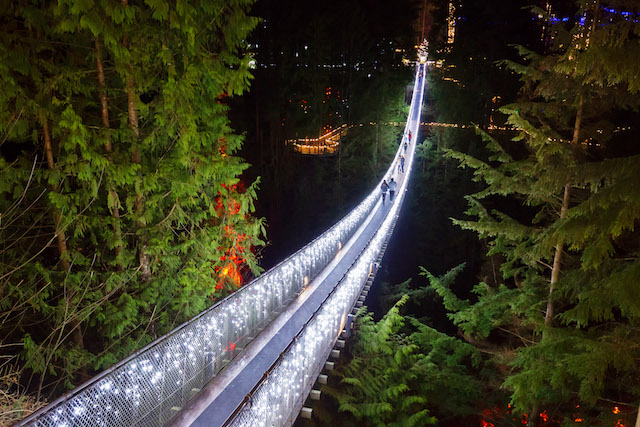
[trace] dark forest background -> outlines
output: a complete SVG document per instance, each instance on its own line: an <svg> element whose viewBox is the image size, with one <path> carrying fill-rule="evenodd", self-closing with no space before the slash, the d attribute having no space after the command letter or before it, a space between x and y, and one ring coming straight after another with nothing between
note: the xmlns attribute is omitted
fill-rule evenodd
<svg viewBox="0 0 640 427"><path fill-rule="evenodd" d="M402 53L395 51L413 49L411 21L414 13L410 3L391 6L372 1L355 2L346 9L343 2L327 1L311 5L293 1L285 2L267 0L256 4L253 12L263 20L250 38L249 49L255 49L256 67L251 92L234 101L232 112L235 128L246 130L247 137L242 154L252 166L247 173L261 178L257 211L267 218L269 243L261 253L263 265L267 267L279 261L318 235L357 204L387 167L402 129L409 101L405 95L405 88L411 84L413 71L401 63ZM344 124L356 124L348 133L337 156L299 156L284 141L294 138L315 137ZM396 121L396 126L384 124Z"/></svg>

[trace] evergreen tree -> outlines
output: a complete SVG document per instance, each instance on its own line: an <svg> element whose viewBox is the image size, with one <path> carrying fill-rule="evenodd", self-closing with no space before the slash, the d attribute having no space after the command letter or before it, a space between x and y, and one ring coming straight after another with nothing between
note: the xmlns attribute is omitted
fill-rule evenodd
<svg viewBox="0 0 640 427"><path fill-rule="evenodd" d="M409 298L406 294L378 322L374 322L372 315L363 309L359 314L357 335L352 349L353 359L338 369L337 374L341 381L341 387L324 389L339 402L339 411L353 415L359 425L363 422L367 425L423 425L436 423L435 413L441 422L453 417L466 417L479 411L474 407L480 398L483 386L478 377L483 377L480 353L470 345L441 333L412 317L399 314Z"/></svg>
<svg viewBox="0 0 640 427"><path fill-rule="evenodd" d="M0 97L0 188L1 240L0 302L3 351L36 380L26 386L40 394L59 392L61 383L71 387L92 372L107 367L197 313L242 284L242 276L259 271L251 247L261 244L262 221L251 217L258 182L247 185L239 178L248 165L235 155L244 140L231 129L226 98L245 92L249 85L249 55L245 53L245 39L258 20L247 15L251 1L221 2L149 2L144 4L108 1L62 1L57 3L5 2L0 33L0 79L4 88Z"/></svg>
<svg viewBox="0 0 640 427"><path fill-rule="evenodd" d="M637 2L618 2L615 7L599 2L580 5L572 28L556 27L553 48L544 56L519 48L529 64L505 63L521 75L524 84L521 101L502 110L518 134L509 144L478 130L493 155L488 162L459 152L448 151L448 155L474 170L476 180L486 183L485 189L469 197L469 214L479 218L475 221L455 221L463 228L473 230L490 243L489 255L502 257L502 277L496 285L481 283L474 289L479 298L474 302L460 299L431 276L431 283L442 298L454 321L469 340L479 345L507 344L496 359L513 367L504 382L516 410L529 413L534 424L543 409L554 419L570 421L577 418L588 421L633 419L640 395L637 385L638 336L637 329L640 313L636 288L640 276L636 225L640 217L638 186L628 184L638 181L638 153L631 143L632 137L622 131L635 116L624 111L638 108L638 79L631 70L638 68L638 42L638 23L629 17L638 13ZM612 406L623 407L622 413L612 413Z"/></svg>

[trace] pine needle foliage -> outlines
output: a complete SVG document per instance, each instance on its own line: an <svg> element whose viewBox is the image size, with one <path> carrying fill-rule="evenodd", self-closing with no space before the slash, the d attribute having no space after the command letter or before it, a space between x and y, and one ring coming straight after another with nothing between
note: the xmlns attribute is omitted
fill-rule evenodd
<svg viewBox="0 0 640 427"><path fill-rule="evenodd" d="M258 182L244 184L239 178L248 165L236 155L244 139L232 130L225 98L243 93L248 88L251 77L245 39L259 20L248 15L252 1L130 2L64 0L59 2L4 2L0 20L0 184L0 344L20 344L19 351L6 356L20 359L31 391L55 393L116 362L238 287L242 272L259 272L251 247L260 244L264 221L252 217Z"/></svg>
<svg viewBox="0 0 640 427"><path fill-rule="evenodd" d="M409 299L405 295L378 322L374 321L372 315L363 308L358 314L358 329L352 351L353 359L336 372L342 382L339 389L329 388L328 392L338 401L340 411L350 413L358 422L368 425L423 425L436 423L435 407L442 418L472 414L477 410L471 406L481 395L482 384L474 376L480 369L482 362L479 353L474 347L439 332L414 318L403 315L399 312Z"/></svg>

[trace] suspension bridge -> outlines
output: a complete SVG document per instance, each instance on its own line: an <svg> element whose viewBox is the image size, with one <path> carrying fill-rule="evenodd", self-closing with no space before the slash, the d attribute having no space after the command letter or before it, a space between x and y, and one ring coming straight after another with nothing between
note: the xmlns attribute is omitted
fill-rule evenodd
<svg viewBox="0 0 640 427"><path fill-rule="evenodd" d="M250 283L182 325L17 424L23 426L69 427L74 426L289 426L295 422L315 384L327 380L321 371L331 367L331 359L337 357L344 338L350 334L353 315L365 298L394 227L406 193L418 134L426 73L424 57L416 66L412 102L402 142L387 172L368 196L347 215L317 238ZM395 200L382 202L379 189L382 179L389 181L392 177L398 182ZM399 167L401 155L405 157L404 170Z"/></svg>

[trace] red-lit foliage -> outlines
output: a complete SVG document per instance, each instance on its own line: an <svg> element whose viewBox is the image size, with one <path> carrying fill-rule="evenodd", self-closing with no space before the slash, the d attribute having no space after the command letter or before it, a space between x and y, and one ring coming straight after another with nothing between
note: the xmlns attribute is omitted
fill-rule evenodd
<svg viewBox="0 0 640 427"><path fill-rule="evenodd" d="M513 414L512 404L508 404L506 408L496 407L492 409L487 408L482 411L481 425L484 427L499 425L503 425L503 421L508 421L508 425L515 425L520 424L525 426L529 425L528 413L523 414L520 416ZM551 418L545 409L539 415L538 421L540 426L555 426L559 425L558 421Z"/></svg>
<svg viewBox="0 0 640 427"><path fill-rule="evenodd" d="M618 419L615 424L614 427L626 427L626 424L624 424L622 419ZM616 406L612 409L612 413L616 415L621 413L621 411L620 407Z"/></svg>
<svg viewBox="0 0 640 427"><path fill-rule="evenodd" d="M481 422L482 427L493 427L495 426L494 422L502 419L502 410L498 406L493 408L487 408L482 411L482 417Z"/></svg>
<svg viewBox="0 0 640 427"><path fill-rule="evenodd" d="M549 421L549 417L546 410L543 411L543 412L539 414L539 416L543 423L544 421L545 423Z"/></svg>
<svg viewBox="0 0 640 427"><path fill-rule="evenodd" d="M217 249L225 253L220 257L221 265L215 267L215 273L218 279L215 288L218 291L226 290L231 291L238 288L243 284L243 280L241 271L246 264L247 242L247 235L237 231L233 225L233 221L228 221L231 223L223 226L224 239L229 245L221 246ZM232 185L221 184L227 190L229 195L226 199L222 197L221 192L217 198L217 204L215 208L217 214L217 218L211 221L218 223L226 217L240 215L241 205L232 194L242 194L246 189L244 183L239 182Z"/></svg>
<svg viewBox="0 0 640 427"><path fill-rule="evenodd" d="M513 409L511 404L507 404L506 408L498 406L482 410L480 424L483 427L493 427L501 425L516 425L520 424L526 426L530 425L527 413L519 416L513 414ZM561 420L565 415L571 417L574 423L579 424L590 423L579 413L581 406L576 403L575 407L577 411L572 414L561 414L558 419L551 416L545 408L538 414L537 425L543 427L559 426L562 424ZM613 406L611 410L612 414L622 416L623 412L630 413L635 413L635 408L627 407ZM628 427L622 418L615 421L615 424L597 424L603 427Z"/></svg>
<svg viewBox="0 0 640 427"><path fill-rule="evenodd" d="M218 150L222 157L226 157L226 150L227 140L224 138L220 138L218 141Z"/></svg>

